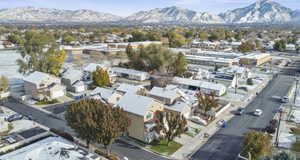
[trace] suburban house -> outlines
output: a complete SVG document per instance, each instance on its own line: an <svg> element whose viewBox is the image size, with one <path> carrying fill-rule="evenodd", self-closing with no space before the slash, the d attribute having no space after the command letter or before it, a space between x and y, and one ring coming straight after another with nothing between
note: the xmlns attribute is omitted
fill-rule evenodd
<svg viewBox="0 0 300 160"><path fill-rule="evenodd" d="M174 77L172 81L172 83L179 86L179 88L187 89L192 90L196 90L202 93L207 94L215 93L217 96L221 96L226 93L227 88L225 85L221 84L220 84L209 82L199 80L195 80L186 78Z"/></svg>
<svg viewBox="0 0 300 160"><path fill-rule="evenodd" d="M182 101L177 101L176 103L170 106L166 106L165 109L167 111L174 112L178 113L182 115L187 119L189 119L191 117L194 110L194 107L187 103Z"/></svg>
<svg viewBox="0 0 300 160"><path fill-rule="evenodd" d="M103 100L112 105L116 104L120 99L123 95L119 93L114 90L105 88L98 87L96 88L90 93L90 97L94 99Z"/></svg>
<svg viewBox="0 0 300 160"><path fill-rule="evenodd" d="M286 44L286 50L289 51L296 51L296 45L294 44Z"/></svg>
<svg viewBox="0 0 300 160"><path fill-rule="evenodd" d="M42 100L46 98L49 99L55 99L64 96L66 92L66 87L61 84L61 80L58 78L49 74L36 71L24 78L24 87L26 95L27 95L34 99L38 100Z"/></svg>
<svg viewBox="0 0 300 160"><path fill-rule="evenodd" d="M157 101L149 97L147 97L130 93L126 93L120 100L116 105L124 109L128 114L128 116L131 120L131 124L128 130L128 134L129 136L147 143L150 143L157 138L158 138L158 135L154 129L155 127L155 121L154 123L155 113L158 111L163 111L164 109L164 105Z"/></svg>
<svg viewBox="0 0 300 160"><path fill-rule="evenodd" d="M111 72L119 77L124 78L130 79L133 80L142 81L146 80L150 78L150 75L146 72L139 71L131 69L129 69L118 67L113 67L110 69L110 73Z"/></svg>
<svg viewBox="0 0 300 160"><path fill-rule="evenodd" d="M166 105L171 105L179 98L180 98L181 95L176 91L178 90L173 90L165 88L155 87L154 87L150 90L151 91L147 93L148 96L160 101L161 102Z"/></svg>
<svg viewBox="0 0 300 160"><path fill-rule="evenodd" d="M96 72L97 67L99 67L106 70L107 69L106 66L105 66L101 64L89 63L91 64L88 64L85 68L84 66L83 72L84 70L83 75L84 73L83 78L85 81L92 81L93 77L92 79L92 74L95 70Z"/></svg>
<svg viewBox="0 0 300 160"><path fill-rule="evenodd" d="M66 86L67 90L75 93L79 93L85 91L86 89L86 87L83 81L82 82L83 72L79 70L74 70L68 69L67 71L62 74L62 83Z"/></svg>
<svg viewBox="0 0 300 160"><path fill-rule="evenodd" d="M119 85L120 86L116 88L116 91L123 95L127 93L138 94L138 92L142 91L144 88L143 86L138 85L134 85L123 83Z"/></svg>

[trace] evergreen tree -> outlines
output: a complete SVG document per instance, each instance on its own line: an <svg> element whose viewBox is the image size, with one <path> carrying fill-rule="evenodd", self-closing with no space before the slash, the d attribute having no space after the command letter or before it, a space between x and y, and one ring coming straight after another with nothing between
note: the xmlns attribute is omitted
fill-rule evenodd
<svg viewBox="0 0 300 160"><path fill-rule="evenodd" d="M280 40L276 42L274 46L274 49L278 51L282 52L286 50L286 41L284 40Z"/></svg>

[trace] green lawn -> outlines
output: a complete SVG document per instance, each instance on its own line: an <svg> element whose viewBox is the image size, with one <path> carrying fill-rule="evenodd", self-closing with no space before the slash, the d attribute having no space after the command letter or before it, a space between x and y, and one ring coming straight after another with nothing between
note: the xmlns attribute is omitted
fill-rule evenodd
<svg viewBox="0 0 300 160"><path fill-rule="evenodd" d="M300 152L300 140L298 137L296 143L293 144L293 150L297 152Z"/></svg>
<svg viewBox="0 0 300 160"><path fill-rule="evenodd" d="M165 140L160 141L158 144L153 144L150 148L155 151L161 153L169 155L171 155L179 149L182 145L179 143L172 141L171 141L168 146Z"/></svg>

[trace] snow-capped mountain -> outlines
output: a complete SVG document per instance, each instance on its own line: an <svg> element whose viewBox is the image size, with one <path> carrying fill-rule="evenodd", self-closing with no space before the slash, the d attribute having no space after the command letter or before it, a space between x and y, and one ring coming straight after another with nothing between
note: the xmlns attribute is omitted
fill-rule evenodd
<svg viewBox="0 0 300 160"><path fill-rule="evenodd" d="M88 10L66 10L54 9L40 8L28 7L24 7L22 8L4 9L0 10L0 22L105 22L116 21L121 19L122 18L108 13L104 13Z"/></svg>
<svg viewBox="0 0 300 160"><path fill-rule="evenodd" d="M218 23L222 23L224 22L221 17L206 12L202 13L190 10L177 7L173 6L173 7L162 8L158 8L147 11L141 11L134 14L124 19L127 21L131 22L148 23L179 23L188 24L192 23L197 24L203 23L204 24Z"/></svg>
<svg viewBox="0 0 300 160"><path fill-rule="evenodd" d="M271 0L259 0L255 3L251 4L251 5L244 8L241 8L230 11L224 12L226 13L221 13L220 16L228 23L280 23L291 22L293 19L293 11L290 9L283 6L278 3Z"/></svg>
<svg viewBox="0 0 300 160"><path fill-rule="evenodd" d="M133 14L127 17L120 17L109 13L105 13L88 10L63 10L57 9L37 8L29 7L9 9L4 9L0 10L0 22L45 22L49 23L62 22L71 23L69 22L86 23L116 22L128 24L135 23L139 23L143 24L148 23L157 23L180 24L223 24L234 23L232 24L241 23L266 23L270 24L281 23L300 23L300 10L293 10L283 6L278 3L271 0L258 0L258 1L246 7L232 10L217 15L206 12L199 12L174 6L165 8L158 8L147 11L141 11Z"/></svg>

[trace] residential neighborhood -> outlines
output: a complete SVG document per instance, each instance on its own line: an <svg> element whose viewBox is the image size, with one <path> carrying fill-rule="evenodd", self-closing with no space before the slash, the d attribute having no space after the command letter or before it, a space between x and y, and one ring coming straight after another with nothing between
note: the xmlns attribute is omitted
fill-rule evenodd
<svg viewBox="0 0 300 160"><path fill-rule="evenodd" d="M56 9L28 7L22 8L11 8L0 10L0 160L182 160L300 160L300 28L297 17L299 8L287 8L278 0L259 0L243 8L234 9L217 15L177 7L178 4L189 5L179 1L174 7L159 8L141 11L125 17L90 10ZM79 6L90 6L85 2L80 2ZM151 5L158 7L155 0ZM168 2L158 2L163 6ZM62 6L67 1L62 0Z"/></svg>

